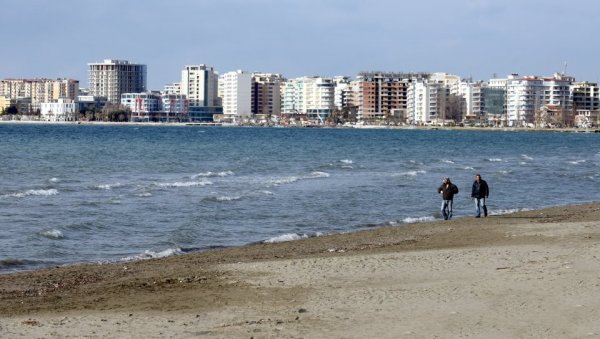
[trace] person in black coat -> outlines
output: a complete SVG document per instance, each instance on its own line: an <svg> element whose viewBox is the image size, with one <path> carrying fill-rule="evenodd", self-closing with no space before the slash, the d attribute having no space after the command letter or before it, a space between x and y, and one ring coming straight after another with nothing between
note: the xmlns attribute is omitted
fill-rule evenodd
<svg viewBox="0 0 600 339"><path fill-rule="evenodd" d="M442 184L438 189L438 193L441 193L443 200L441 208L444 220L448 220L452 218L453 199L454 195L458 193L459 191L457 186L451 182L449 178L445 177L443 180Z"/></svg>
<svg viewBox="0 0 600 339"><path fill-rule="evenodd" d="M476 174L475 179L472 186L472 190L471 197L475 200L476 214L475 218L479 218L481 214L481 210L483 210L484 217L487 217L488 213L486 204L486 200L489 195L489 189L488 185L486 181L482 179L480 174Z"/></svg>

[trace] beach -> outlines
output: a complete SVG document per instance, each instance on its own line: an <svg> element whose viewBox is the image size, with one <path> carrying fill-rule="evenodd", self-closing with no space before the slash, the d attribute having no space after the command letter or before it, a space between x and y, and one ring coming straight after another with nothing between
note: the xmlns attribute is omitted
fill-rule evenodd
<svg viewBox="0 0 600 339"><path fill-rule="evenodd" d="M49 338L99 337L174 338L452 338L464 337L487 338L575 338L600 336L600 244L600 202L499 215L482 218L466 217L453 220L418 223L324 236L289 242L253 245L126 263L73 265L0 276L0 334L3 338L24 337Z"/></svg>

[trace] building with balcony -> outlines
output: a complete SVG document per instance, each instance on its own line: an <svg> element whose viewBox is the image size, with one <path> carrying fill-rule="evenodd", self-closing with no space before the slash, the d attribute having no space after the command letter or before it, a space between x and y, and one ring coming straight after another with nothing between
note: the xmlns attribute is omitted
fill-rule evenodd
<svg viewBox="0 0 600 339"><path fill-rule="evenodd" d="M43 121L60 122L70 121L74 121L78 120L79 111L77 102L75 100L64 98L60 98L55 101L45 103L41 103L40 116Z"/></svg>
<svg viewBox="0 0 600 339"><path fill-rule="evenodd" d="M31 108L30 108L31 113L41 110L41 103L47 103L55 101L61 98L76 100L79 92L79 81L77 80L60 78L54 79L38 78L40 79L6 79L0 80L0 96L5 96L11 99L16 99L31 98ZM26 114L30 112L21 112L21 114Z"/></svg>
<svg viewBox="0 0 600 339"><path fill-rule="evenodd" d="M89 87L90 95L102 97L106 97L109 103L116 104L120 103L122 93L139 93L147 91L147 66L143 64L133 64L126 60L117 60L107 59L100 63L89 63Z"/></svg>
<svg viewBox="0 0 600 339"><path fill-rule="evenodd" d="M316 76L304 77L286 80L282 85L282 114L287 114L304 115L310 120L321 123L333 112L334 106L334 84L333 79Z"/></svg>
<svg viewBox="0 0 600 339"><path fill-rule="evenodd" d="M281 114L281 84L286 80L281 74L261 73L254 73L252 76L251 101L251 111L253 115L278 116Z"/></svg>
<svg viewBox="0 0 600 339"><path fill-rule="evenodd" d="M231 117L232 121L251 117L252 113L252 74L241 70L229 72L222 74L219 78L218 89L218 93L223 109L223 114L227 117Z"/></svg>

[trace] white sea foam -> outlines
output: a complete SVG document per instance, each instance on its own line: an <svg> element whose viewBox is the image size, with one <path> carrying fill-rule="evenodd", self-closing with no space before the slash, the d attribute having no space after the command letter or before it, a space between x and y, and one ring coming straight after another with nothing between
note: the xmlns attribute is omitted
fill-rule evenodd
<svg viewBox="0 0 600 339"><path fill-rule="evenodd" d="M150 197L153 195L149 192L144 192L136 194L136 196L141 197Z"/></svg>
<svg viewBox="0 0 600 339"><path fill-rule="evenodd" d="M308 238L308 235L304 234L291 233L289 234L285 234L268 239L262 242L265 243L277 243L282 242L293 241Z"/></svg>
<svg viewBox="0 0 600 339"><path fill-rule="evenodd" d="M323 178L329 177L331 175L329 173L318 171L314 171L310 173L310 174L302 176L292 176L274 179L268 180L267 183L271 186L278 186L283 184L287 184L296 182L300 180L312 179Z"/></svg>
<svg viewBox="0 0 600 339"><path fill-rule="evenodd" d="M173 248L167 249L162 251L156 252L155 251L147 250L140 254L128 257L122 258L121 257L120 261L128 261L143 260L155 258L162 258L175 255L181 254L184 252L179 248Z"/></svg>
<svg viewBox="0 0 600 339"><path fill-rule="evenodd" d="M192 179L196 179L200 177L224 177L234 175L234 172L230 171L213 172L209 171L207 172L199 173L191 177Z"/></svg>
<svg viewBox="0 0 600 339"><path fill-rule="evenodd" d="M162 183L155 183L156 186L162 188L173 188L190 187L201 186L212 185L212 182L202 180L204 181L192 181L182 182Z"/></svg>
<svg viewBox="0 0 600 339"><path fill-rule="evenodd" d="M523 154L522 153L521 158L528 160L533 160L533 158L525 154Z"/></svg>
<svg viewBox="0 0 600 339"><path fill-rule="evenodd" d="M215 200L218 201L222 202L233 201L240 200L241 198L241 196L218 196L220 197L216 197Z"/></svg>
<svg viewBox="0 0 600 339"><path fill-rule="evenodd" d="M110 190L117 187L119 187L122 185L119 183L115 183L117 184L104 184L96 186L97 189L106 190Z"/></svg>
<svg viewBox="0 0 600 339"><path fill-rule="evenodd" d="M441 161L441 162L450 164L454 164L455 162L451 160L444 159L442 160Z"/></svg>
<svg viewBox="0 0 600 339"><path fill-rule="evenodd" d="M474 170L474 168L470 166L467 166L463 169L468 170Z"/></svg>
<svg viewBox="0 0 600 339"><path fill-rule="evenodd" d="M585 160L576 160L574 161L569 161L568 163L575 165L582 164L580 163L584 163L587 161Z"/></svg>
<svg viewBox="0 0 600 339"><path fill-rule="evenodd" d="M432 216L426 216L424 217L408 217L402 220L403 223L417 223L424 222L433 221L436 219Z"/></svg>
<svg viewBox="0 0 600 339"><path fill-rule="evenodd" d="M520 164L518 165L526 165L529 163L522 161L518 163Z"/></svg>
<svg viewBox="0 0 600 339"><path fill-rule="evenodd" d="M267 195L273 195L274 193L270 191L266 190L263 190L259 191L259 193Z"/></svg>
<svg viewBox="0 0 600 339"><path fill-rule="evenodd" d="M514 209L506 209L494 210L490 210L489 213L491 215L501 215L510 214L518 212L526 211L530 211L533 209L529 208L516 208Z"/></svg>
<svg viewBox="0 0 600 339"><path fill-rule="evenodd" d="M489 162L502 162L503 160L499 158L491 158L487 159Z"/></svg>
<svg viewBox="0 0 600 339"><path fill-rule="evenodd" d="M21 198L29 196L51 196L56 195L58 194L58 190L54 189L42 189L38 190L28 190L21 192L12 193L4 195L3 197L8 197Z"/></svg>
<svg viewBox="0 0 600 339"><path fill-rule="evenodd" d="M427 172L423 170L415 170L413 171L409 171L392 174L392 176L396 177L399 176L416 176L420 174L424 174Z"/></svg>
<svg viewBox="0 0 600 339"><path fill-rule="evenodd" d="M353 161L348 159L344 159L339 161L342 163L347 164L353 164Z"/></svg>
<svg viewBox="0 0 600 339"><path fill-rule="evenodd" d="M51 239L63 239L64 237L63 233L59 230L55 229L50 229L52 230L48 230L40 232L39 234L44 237Z"/></svg>
<svg viewBox="0 0 600 339"><path fill-rule="evenodd" d="M49 181L55 183L55 182L59 182L60 180L58 178L52 177L54 178L50 178Z"/></svg>

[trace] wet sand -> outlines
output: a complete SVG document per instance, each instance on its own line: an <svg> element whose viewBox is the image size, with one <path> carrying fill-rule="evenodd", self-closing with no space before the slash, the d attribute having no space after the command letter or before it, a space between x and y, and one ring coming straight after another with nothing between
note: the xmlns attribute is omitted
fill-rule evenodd
<svg viewBox="0 0 600 339"><path fill-rule="evenodd" d="M600 202L480 218L467 217L450 221L411 224L314 238L284 243L254 245L130 263L75 265L28 272L0 275L0 336L4 338L23 337L52 338L56 337L217 338L452 338L462 337L493 338L533 337L546 338L600 337Z"/></svg>

